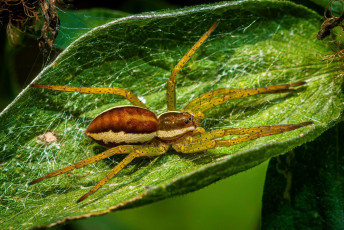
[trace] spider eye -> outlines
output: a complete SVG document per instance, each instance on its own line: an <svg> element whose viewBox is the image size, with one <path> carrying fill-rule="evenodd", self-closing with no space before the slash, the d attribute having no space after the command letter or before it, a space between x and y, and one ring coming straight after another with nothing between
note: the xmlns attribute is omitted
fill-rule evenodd
<svg viewBox="0 0 344 230"><path fill-rule="evenodd" d="M193 118L189 117L189 121L193 120L191 119Z"/></svg>
<svg viewBox="0 0 344 230"><path fill-rule="evenodd" d="M189 120L185 120L185 124L188 124L189 122Z"/></svg>

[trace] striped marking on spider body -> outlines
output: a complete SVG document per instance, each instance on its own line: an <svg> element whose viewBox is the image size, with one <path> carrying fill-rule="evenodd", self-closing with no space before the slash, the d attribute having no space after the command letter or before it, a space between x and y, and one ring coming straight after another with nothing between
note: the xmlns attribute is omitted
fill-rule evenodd
<svg viewBox="0 0 344 230"><path fill-rule="evenodd" d="M97 116L86 129L86 135L99 144L108 147L112 147L125 144L141 144L150 141L155 137L158 124L158 119L154 113L144 108L133 106L118 106L105 111Z"/></svg>
<svg viewBox="0 0 344 230"><path fill-rule="evenodd" d="M195 117L191 114L187 112L174 111L170 111L160 115L158 118L158 122L157 137L161 140L169 141L174 140L176 140L188 133L193 132L199 125L199 123Z"/></svg>
<svg viewBox="0 0 344 230"><path fill-rule="evenodd" d="M151 140L155 137L156 133L157 132L139 134L133 133L126 133L122 131L120 132L114 132L110 130L111 131L96 133L89 133L88 136L97 141L101 141L107 146L113 144L141 144L147 142Z"/></svg>
<svg viewBox="0 0 344 230"><path fill-rule="evenodd" d="M195 127L188 127L184 128L180 128L169 130L158 130L157 132L157 136L161 139L166 140L170 140L175 139L179 137L184 135L185 134L194 130L195 130Z"/></svg>

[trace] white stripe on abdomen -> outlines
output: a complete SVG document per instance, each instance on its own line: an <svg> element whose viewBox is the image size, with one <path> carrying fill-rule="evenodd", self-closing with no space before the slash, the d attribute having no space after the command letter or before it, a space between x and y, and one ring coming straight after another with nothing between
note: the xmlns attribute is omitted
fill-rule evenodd
<svg viewBox="0 0 344 230"><path fill-rule="evenodd" d="M114 143L126 143L130 144L135 143L143 143L152 140L156 134L155 132L149 133L140 134L132 133L126 133L122 131L121 132L117 132L107 131L109 132L92 133L88 133L87 135L94 139L99 141L103 141L105 144Z"/></svg>
<svg viewBox="0 0 344 230"><path fill-rule="evenodd" d="M157 135L160 139L167 140L172 139L176 137L180 136L186 133L194 130L196 128L193 126L188 127L179 129L169 130L167 131L163 130L159 130L157 131Z"/></svg>

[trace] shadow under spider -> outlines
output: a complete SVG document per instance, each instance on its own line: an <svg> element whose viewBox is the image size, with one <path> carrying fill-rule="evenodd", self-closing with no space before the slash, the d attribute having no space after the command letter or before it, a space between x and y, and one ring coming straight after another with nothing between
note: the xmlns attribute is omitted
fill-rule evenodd
<svg viewBox="0 0 344 230"><path fill-rule="evenodd" d="M65 174L66 178L73 178L68 181L64 178L64 185L56 184L51 185L47 190L41 191L40 196L43 197L47 197L53 194L66 194L73 191L80 190L80 186L86 187L90 186L94 186L97 182L95 180L91 180L87 182L77 179L76 181L74 178L77 178L77 175L72 175L72 176ZM117 186L114 190L119 189L131 183L138 181L148 173L151 167L147 167L151 162L143 158L138 158L133 160L129 165L134 165L134 167L123 174L124 170L123 169L122 176L118 174L118 177L127 176L132 174L136 172L140 169L145 169L141 173L130 180L125 180L121 181L119 186ZM109 172L114 166L113 160L109 159L103 159L107 162L106 164L110 166L108 168ZM114 161L120 162L124 158L126 154L122 154L115 157L119 159ZM67 184L74 184L75 186L66 187ZM86 178L92 175L89 175L84 178ZM92 174L99 174L96 172ZM108 172L101 172L105 174ZM78 172L74 174L79 174Z"/></svg>
<svg viewBox="0 0 344 230"><path fill-rule="evenodd" d="M138 158L133 161L136 161L143 160L144 164L142 166L141 162L140 164L134 163L136 165L129 171L131 171L130 175L131 173L135 173L138 169L139 167L141 169L141 173L138 175L129 180L122 181L121 183L114 188L112 186L111 190L107 191L103 191L102 194L101 194L92 200L91 200L83 205L83 207L91 203L93 203L105 197L126 186L136 182L140 180L150 172L151 168L160 168L165 162L163 159L164 155L155 158L154 162L151 167L146 167L152 162L142 159L144 158ZM127 172L125 175L129 175ZM162 182L161 180L160 183Z"/></svg>

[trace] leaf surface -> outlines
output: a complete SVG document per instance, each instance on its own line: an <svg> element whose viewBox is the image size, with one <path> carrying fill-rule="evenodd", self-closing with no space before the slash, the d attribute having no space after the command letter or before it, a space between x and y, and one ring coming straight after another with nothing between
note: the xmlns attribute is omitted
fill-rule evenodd
<svg viewBox="0 0 344 230"><path fill-rule="evenodd" d="M315 140L299 147L285 155L274 158L270 160L264 189L262 217L262 229L298 229L302 228L319 229L344 229L344 193L343 189L344 179L344 149L343 137L344 131L344 123L342 122L327 131Z"/></svg>
<svg viewBox="0 0 344 230"><path fill-rule="evenodd" d="M102 8L91 8L93 9L73 10L62 10L58 9L58 13L61 23L61 24L58 36L53 45L59 48L64 49L80 36L94 28L109 22L117 18L128 16L131 14L120 11L112 10Z"/></svg>
<svg viewBox="0 0 344 230"><path fill-rule="evenodd" d="M51 91L34 88L25 89L0 115L0 129L1 193L0 220L5 228L26 228L36 226L51 226L68 220L103 214L116 209L134 207L199 189L221 179L250 168L270 158L284 153L315 138L341 120L344 100L342 89L343 77L335 78L341 71L339 62L321 62L322 55L332 53L326 43L315 39L320 26L320 16L304 7L288 2L264 1L238 1L130 16L116 20L92 30L68 46L51 65L44 69L34 81L34 84L106 87L113 86L128 89L144 100L150 109L158 114L166 110L165 91L170 72L178 61L216 20L220 22L216 29L181 71L177 78L177 107L180 108L192 98L216 88L249 88L302 81L307 81L307 85L299 88L297 93L262 95L231 101L209 111L201 124L206 130L234 127L247 127L313 121L314 125L283 134L266 137L227 148L220 148L196 154L180 154L171 150L162 156L150 159L136 159L97 192L82 203L74 203L110 171L124 156L116 156L74 171L69 175L61 175L28 187L26 183L69 164L101 152L105 150L85 138L84 132L91 119L107 108L130 103L118 96L106 95L92 95ZM50 131L57 137L57 142L45 143L37 137ZM88 177L77 177L88 172Z"/></svg>

